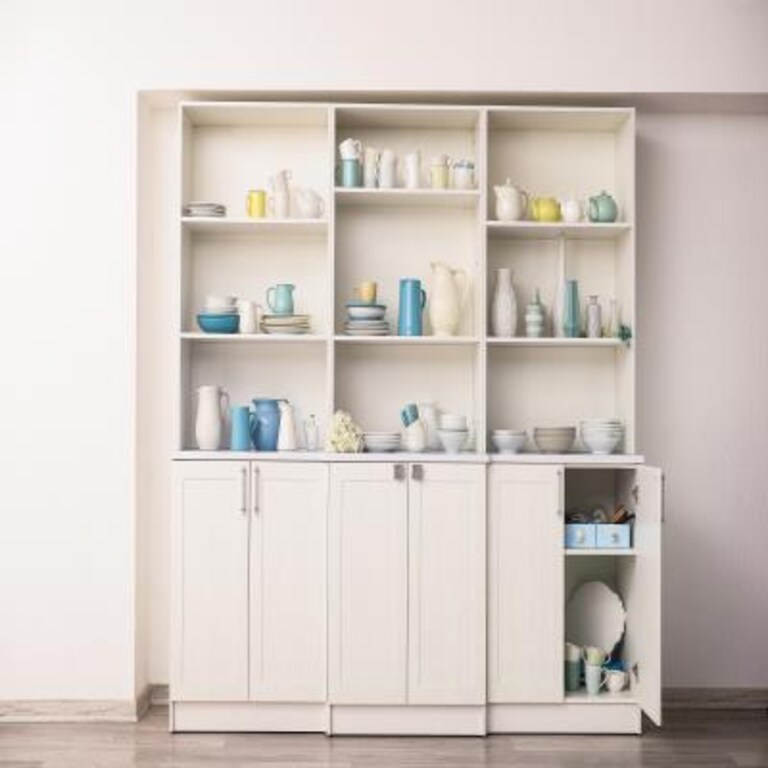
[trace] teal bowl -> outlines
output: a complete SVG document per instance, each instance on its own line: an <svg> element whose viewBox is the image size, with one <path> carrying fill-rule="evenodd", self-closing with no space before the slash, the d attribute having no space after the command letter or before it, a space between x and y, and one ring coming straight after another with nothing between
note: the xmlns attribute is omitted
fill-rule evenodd
<svg viewBox="0 0 768 768"><path fill-rule="evenodd" d="M236 334L239 330L239 315L235 313L229 314L210 314L202 313L197 315L197 322L202 331L209 333Z"/></svg>

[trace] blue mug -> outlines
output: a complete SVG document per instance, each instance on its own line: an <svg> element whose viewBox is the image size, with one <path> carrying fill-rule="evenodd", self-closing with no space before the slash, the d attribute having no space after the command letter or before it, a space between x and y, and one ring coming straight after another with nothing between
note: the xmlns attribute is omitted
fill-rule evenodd
<svg viewBox="0 0 768 768"><path fill-rule="evenodd" d="M251 425L251 435L255 448L260 451L276 451L279 433L280 419L279 400L267 398L252 399L253 411L253 419Z"/></svg>
<svg viewBox="0 0 768 768"><path fill-rule="evenodd" d="M350 188L362 186L362 172L360 160L357 158L341 159L341 186Z"/></svg>
<svg viewBox="0 0 768 768"><path fill-rule="evenodd" d="M252 446L251 427L251 413L248 406L234 406L230 408L231 420L231 428L230 449L234 451L245 451L250 450Z"/></svg>
<svg viewBox="0 0 768 768"><path fill-rule="evenodd" d="M426 293L421 287L421 280L412 278L400 279L398 326L398 336L423 336L423 324L422 315L426 300Z"/></svg>
<svg viewBox="0 0 768 768"><path fill-rule="evenodd" d="M267 289L267 302L272 312L277 315L292 315L294 312L294 307L293 292L296 287L292 284L278 284Z"/></svg>

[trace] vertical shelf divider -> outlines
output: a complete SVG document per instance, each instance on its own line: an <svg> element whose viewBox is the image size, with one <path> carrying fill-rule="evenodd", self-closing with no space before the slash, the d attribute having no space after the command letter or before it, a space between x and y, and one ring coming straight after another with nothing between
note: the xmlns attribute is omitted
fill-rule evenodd
<svg viewBox="0 0 768 768"><path fill-rule="evenodd" d="M327 299L328 325L326 348L326 397L327 401L324 430L326 436L336 407L336 378L335 313L336 291L335 285L336 273L336 246L335 242L336 220L335 187L335 155L336 133L336 107L328 105L328 141L329 173L326 212L328 223L327 236L328 272L328 295Z"/></svg>
<svg viewBox="0 0 768 768"><path fill-rule="evenodd" d="M479 453L485 453L487 449L488 433L488 397L487 322L488 315L487 298L488 294L487 235L486 219L488 207L487 192L490 181L488 170L488 110L481 107L478 118L476 152L476 182L479 192L476 214L477 224L477 253L475 317L475 335L479 340L476 357L477 372L475 379L476 383L475 406L477 429L475 450Z"/></svg>

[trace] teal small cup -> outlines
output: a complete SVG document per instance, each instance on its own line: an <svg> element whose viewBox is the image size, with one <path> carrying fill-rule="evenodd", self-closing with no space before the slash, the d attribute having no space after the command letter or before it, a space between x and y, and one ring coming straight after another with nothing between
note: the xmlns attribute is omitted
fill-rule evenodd
<svg viewBox="0 0 768 768"><path fill-rule="evenodd" d="M341 186L348 188L362 187L362 170L359 158L352 158L350 159L342 159L341 164Z"/></svg>

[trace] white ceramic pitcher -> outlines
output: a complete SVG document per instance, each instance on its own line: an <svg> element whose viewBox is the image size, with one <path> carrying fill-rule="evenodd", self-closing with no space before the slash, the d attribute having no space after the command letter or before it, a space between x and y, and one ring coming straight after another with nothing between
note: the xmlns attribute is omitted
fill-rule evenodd
<svg viewBox="0 0 768 768"><path fill-rule="evenodd" d="M432 288L429 299L429 315L433 333L437 336L449 336L456 335L461 322L462 313L467 297L469 284L466 273L460 269L454 269L441 262L432 262Z"/></svg>
<svg viewBox="0 0 768 768"><path fill-rule="evenodd" d="M198 401L195 428L195 436L199 450L218 450L221 445L223 422L229 403L228 393L222 388L217 385L204 385L197 388Z"/></svg>
<svg viewBox="0 0 768 768"><path fill-rule="evenodd" d="M292 451L297 449L296 430L294 410L293 406L286 400L280 400L278 403L280 414L280 420L277 447L277 451Z"/></svg>

